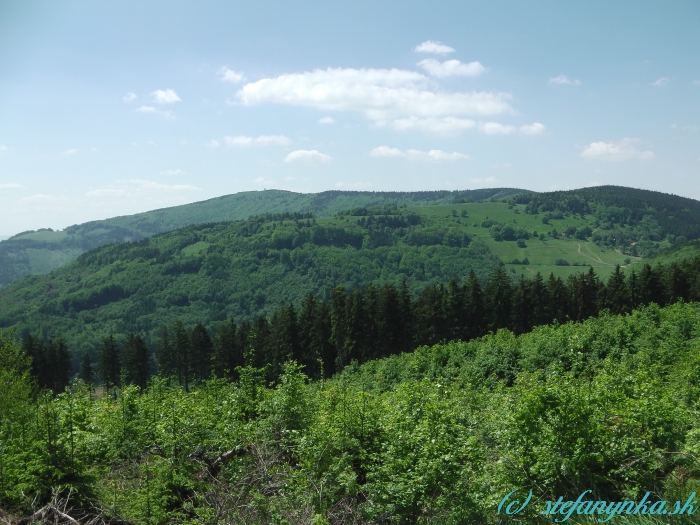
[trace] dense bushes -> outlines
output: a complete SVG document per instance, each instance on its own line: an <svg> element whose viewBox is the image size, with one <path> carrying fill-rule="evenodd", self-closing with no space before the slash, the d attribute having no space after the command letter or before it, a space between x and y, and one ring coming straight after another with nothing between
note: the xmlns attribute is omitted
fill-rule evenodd
<svg viewBox="0 0 700 525"><path fill-rule="evenodd" d="M47 396L32 398L26 360L13 340L4 335L2 351L17 357L1 360L0 373L25 369L14 381L22 393L8 397L1 392L0 498L4 507L27 509L48 499L53 488L71 488L84 505L93 504L110 514L148 523L450 523L500 523L495 510L502 496L514 489L534 492L538 499L574 498L589 488L593 498L614 501L639 498L648 490L655 498L684 499L699 486L700 467L695 460L699 443L700 305L680 303L663 309L653 305L626 316L607 315L580 323L540 327L517 338L505 330L471 342L423 347L414 352L349 367L332 379L309 383L297 364L285 363L277 386L265 386L256 367L241 366L239 381L210 380L188 393L157 378L144 391L131 386L97 399L82 386L52 399ZM532 514L522 517L526 523L537 521Z"/></svg>

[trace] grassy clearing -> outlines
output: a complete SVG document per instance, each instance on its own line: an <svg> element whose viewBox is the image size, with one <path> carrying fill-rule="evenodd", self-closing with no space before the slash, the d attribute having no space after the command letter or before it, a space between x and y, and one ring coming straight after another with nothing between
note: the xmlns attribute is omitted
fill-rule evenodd
<svg viewBox="0 0 700 525"><path fill-rule="evenodd" d="M456 228L467 233L473 238L483 239L493 254L505 262L509 272L532 277L539 271L545 277L551 273L562 278L581 271L587 271L589 266L593 266L596 274L603 278L608 276L618 264L625 267L628 257L617 251L601 248L589 241L584 241L559 235L556 239L546 235L555 228L560 233L570 226L578 228L593 227L594 216L570 216L559 219L552 219L549 224L542 223L542 216L524 214L525 205L511 206L502 202L475 202L466 203L415 207L409 209L425 217L430 224L434 226ZM533 236L525 242L525 247L519 247L517 241L497 241L490 236L489 229L480 225L487 220L492 220L528 231L531 235L543 233L547 236L543 241ZM319 223L334 224L340 226L354 222L354 217L339 219L320 219ZM515 259L522 261L527 258L530 265L510 264ZM569 266L555 264L556 259L562 259L568 262ZM629 257L633 265L642 258Z"/></svg>

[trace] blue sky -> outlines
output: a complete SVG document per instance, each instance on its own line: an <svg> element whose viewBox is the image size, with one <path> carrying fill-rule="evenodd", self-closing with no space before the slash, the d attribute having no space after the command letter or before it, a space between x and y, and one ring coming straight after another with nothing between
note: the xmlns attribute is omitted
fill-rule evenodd
<svg viewBox="0 0 700 525"><path fill-rule="evenodd" d="M513 187L544 191L602 184L626 185L700 198L700 2L601 1L377 2L180 1L116 2L5 0L0 9L0 235L43 227L63 228L67 225L199 200L240 191L280 188L304 192L344 189L395 191Z"/></svg>

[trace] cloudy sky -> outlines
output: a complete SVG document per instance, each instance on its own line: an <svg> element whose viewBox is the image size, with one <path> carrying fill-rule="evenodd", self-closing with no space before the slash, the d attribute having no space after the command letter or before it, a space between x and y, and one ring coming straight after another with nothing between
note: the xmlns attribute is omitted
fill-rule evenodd
<svg viewBox="0 0 700 525"><path fill-rule="evenodd" d="M279 188L308 193L336 189L385 191L515 187L543 191L607 183L700 197L700 1L680 0L670 3L640 0L439 2L383 1L130 1L121 2L8 0L0 2L0 235L43 227L62 228L70 224L153 209L243 191Z"/></svg>

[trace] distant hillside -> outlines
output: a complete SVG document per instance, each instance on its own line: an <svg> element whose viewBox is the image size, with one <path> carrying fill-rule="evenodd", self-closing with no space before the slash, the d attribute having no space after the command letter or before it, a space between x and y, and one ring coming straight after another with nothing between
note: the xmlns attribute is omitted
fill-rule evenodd
<svg viewBox="0 0 700 525"><path fill-rule="evenodd" d="M0 328L14 327L19 333L39 333L46 337L64 336L73 350L91 349L106 335L139 332L154 338L160 327L181 318L188 325L200 322L210 325L225 318L252 320L255 316L270 315L281 303L299 304L308 293L328 300L332 288L341 285L350 290L372 283L400 285L405 279L413 296L431 284L445 283L453 278L463 282L473 269L481 281L502 264L485 244L454 225L443 215L441 219L432 219L393 204L369 221L366 217L313 218L311 213L279 214L253 217L245 221L214 223L190 226L134 242L102 247L80 255L77 259L45 276L28 276L0 290Z"/></svg>
<svg viewBox="0 0 700 525"><path fill-rule="evenodd" d="M320 217L330 216L340 210L361 206L370 207L393 203L411 206L448 203L458 200L475 200L499 199L519 193L530 193L526 190L508 188L453 191L399 192L373 192L329 191L316 194L303 194L280 190L272 190L237 193L200 202L71 226L60 232L45 229L20 233L0 243L0 288L28 274L45 274L75 259L82 253L100 246L128 241L137 241L155 234L173 230L187 225L246 219L253 214L291 212L311 212Z"/></svg>
<svg viewBox="0 0 700 525"><path fill-rule="evenodd" d="M700 238L700 201L664 193L616 186L601 186L568 191L522 194L512 198L510 202L526 205L525 213L556 219L566 214L591 215L597 219L595 227L599 232L593 235L593 241L598 245L620 250L634 256L650 257L658 250L672 244Z"/></svg>

